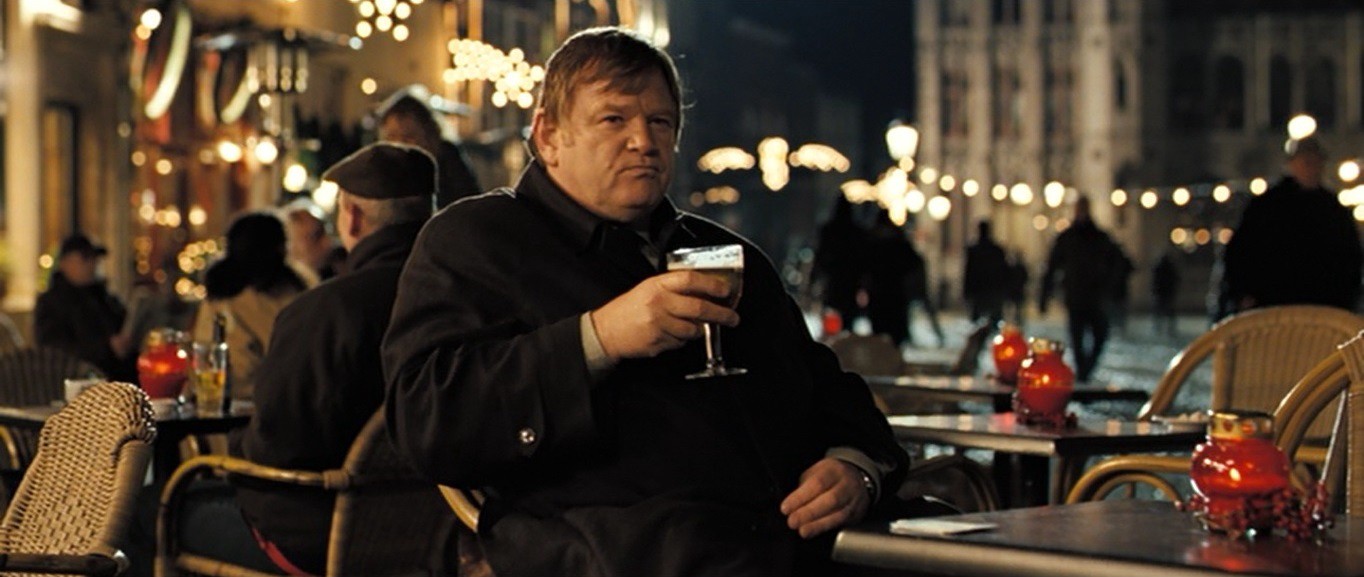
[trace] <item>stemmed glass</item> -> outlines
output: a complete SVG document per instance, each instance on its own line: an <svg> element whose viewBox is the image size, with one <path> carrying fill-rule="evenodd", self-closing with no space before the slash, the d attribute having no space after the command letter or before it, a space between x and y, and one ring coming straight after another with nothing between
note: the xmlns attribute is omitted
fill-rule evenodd
<svg viewBox="0 0 1364 577"><path fill-rule="evenodd" d="M731 286L731 293L719 303L731 308L737 306L742 290L744 265L743 260L743 246L738 244L728 244L675 250L666 254L667 270L694 270L728 279ZM726 366L721 355L720 328L712 323L703 323L707 359L705 369L699 372L686 375L686 379L695 379L746 374L747 370L743 368Z"/></svg>

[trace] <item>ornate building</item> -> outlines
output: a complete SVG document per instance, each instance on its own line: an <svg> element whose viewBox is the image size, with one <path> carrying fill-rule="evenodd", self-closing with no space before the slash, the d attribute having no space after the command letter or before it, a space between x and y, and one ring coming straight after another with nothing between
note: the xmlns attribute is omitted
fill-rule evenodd
<svg viewBox="0 0 1364 577"><path fill-rule="evenodd" d="M925 219L922 234L940 245L938 268L957 286L964 246L970 243L974 220L991 219L1002 243L1023 252L1037 277L1052 237L1069 223L1069 206L1080 193L1095 199L1097 221L1121 241L1138 268L1130 288L1139 306L1148 295L1146 273L1166 249L1178 248L1185 264L1183 309L1199 307L1215 257L1258 178L1273 180L1280 172L1286 121L1299 112L1314 115L1335 162L1364 153L1364 4L1340 0L1209 2L1117 0L921 0L917 6L918 127L922 135L918 158L920 185L927 194L947 194L958 208L941 224ZM961 185L970 179L978 193L966 196Z"/></svg>

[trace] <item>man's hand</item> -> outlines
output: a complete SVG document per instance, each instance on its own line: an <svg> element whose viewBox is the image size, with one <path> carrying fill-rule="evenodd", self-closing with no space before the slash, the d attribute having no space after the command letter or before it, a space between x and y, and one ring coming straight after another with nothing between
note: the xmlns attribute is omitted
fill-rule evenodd
<svg viewBox="0 0 1364 577"><path fill-rule="evenodd" d="M591 313L591 319L604 352L612 359L651 357L665 351L681 347L685 342L703 336L702 323L711 322L730 327L737 325L740 319L735 311L715 302L728 296L734 289L726 279L692 270L669 271L647 279Z"/></svg>
<svg viewBox="0 0 1364 577"><path fill-rule="evenodd" d="M862 483L860 470L852 464L827 456L810 467L801 475L800 484L780 505L780 510L787 518L788 527L797 531L802 538L811 538L824 532L859 520L865 515L871 504L871 499Z"/></svg>

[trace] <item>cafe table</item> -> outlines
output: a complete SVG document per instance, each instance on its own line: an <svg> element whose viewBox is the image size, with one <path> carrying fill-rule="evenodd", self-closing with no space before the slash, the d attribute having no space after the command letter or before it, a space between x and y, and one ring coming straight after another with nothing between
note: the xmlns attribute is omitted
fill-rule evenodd
<svg viewBox="0 0 1364 577"><path fill-rule="evenodd" d="M990 523L995 528L953 535L934 534L892 535L889 522L865 523L840 531L831 554L838 562L926 576L1035 577L1199 577L1232 575L1245 576L1364 577L1364 519L1339 517L1324 543L1290 541L1281 535L1265 536L1252 540L1236 540L1201 529L1189 513L1178 511L1170 502L1122 499L939 517L940 520Z"/></svg>
<svg viewBox="0 0 1364 577"><path fill-rule="evenodd" d="M254 413L254 405L249 401L234 401L229 415L198 416L191 407L176 408L166 413L156 415L156 437L153 443L153 458L152 469L154 482L163 483L168 479L180 462L180 442L191 436L226 433L246 425ZM37 431L41 429L46 420L62 408L56 404L16 407L0 406L0 425Z"/></svg>
<svg viewBox="0 0 1364 577"><path fill-rule="evenodd" d="M988 450L1020 455L1019 480L1024 486L1020 496L1028 504L1060 503L1082 472L1088 458L1097 455L1175 451L1188 451L1204 439L1205 429L1202 424L1175 422L1141 422L1112 419L1079 418L1072 429L1020 423L1013 412L986 414L918 415L893 416L887 418L899 441ZM996 479L1003 479L1002 471L996 469ZM1001 466L1003 460L996 458L996 465Z"/></svg>
<svg viewBox="0 0 1364 577"><path fill-rule="evenodd" d="M872 391L888 404L892 413L898 413L910 411L926 402L978 402L990 404L995 412L1010 412L1014 387L1003 383L987 375L873 375L863 377ZM1149 400L1149 393L1144 390L1118 387L1113 385L1098 385L1080 384L1075 387L1071 400L1078 403L1110 401L1143 402Z"/></svg>

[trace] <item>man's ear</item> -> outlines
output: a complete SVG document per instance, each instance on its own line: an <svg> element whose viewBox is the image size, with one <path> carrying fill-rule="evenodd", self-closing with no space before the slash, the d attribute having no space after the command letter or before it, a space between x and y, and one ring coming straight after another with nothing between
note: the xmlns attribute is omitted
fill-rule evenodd
<svg viewBox="0 0 1364 577"><path fill-rule="evenodd" d="M558 140L560 135L557 126L549 120L543 108L537 108L534 114L531 127L531 139L538 158L546 167L557 166L559 158Z"/></svg>
<svg viewBox="0 0 1364 577"><path fill-rule="evenodd" d="M348 229L346 233L353 238L360 238L365 225L364 220L366 216L364 211L360 204L355 202L348 202L341 205L341 209L347 211L349 215Z"/></svg>

